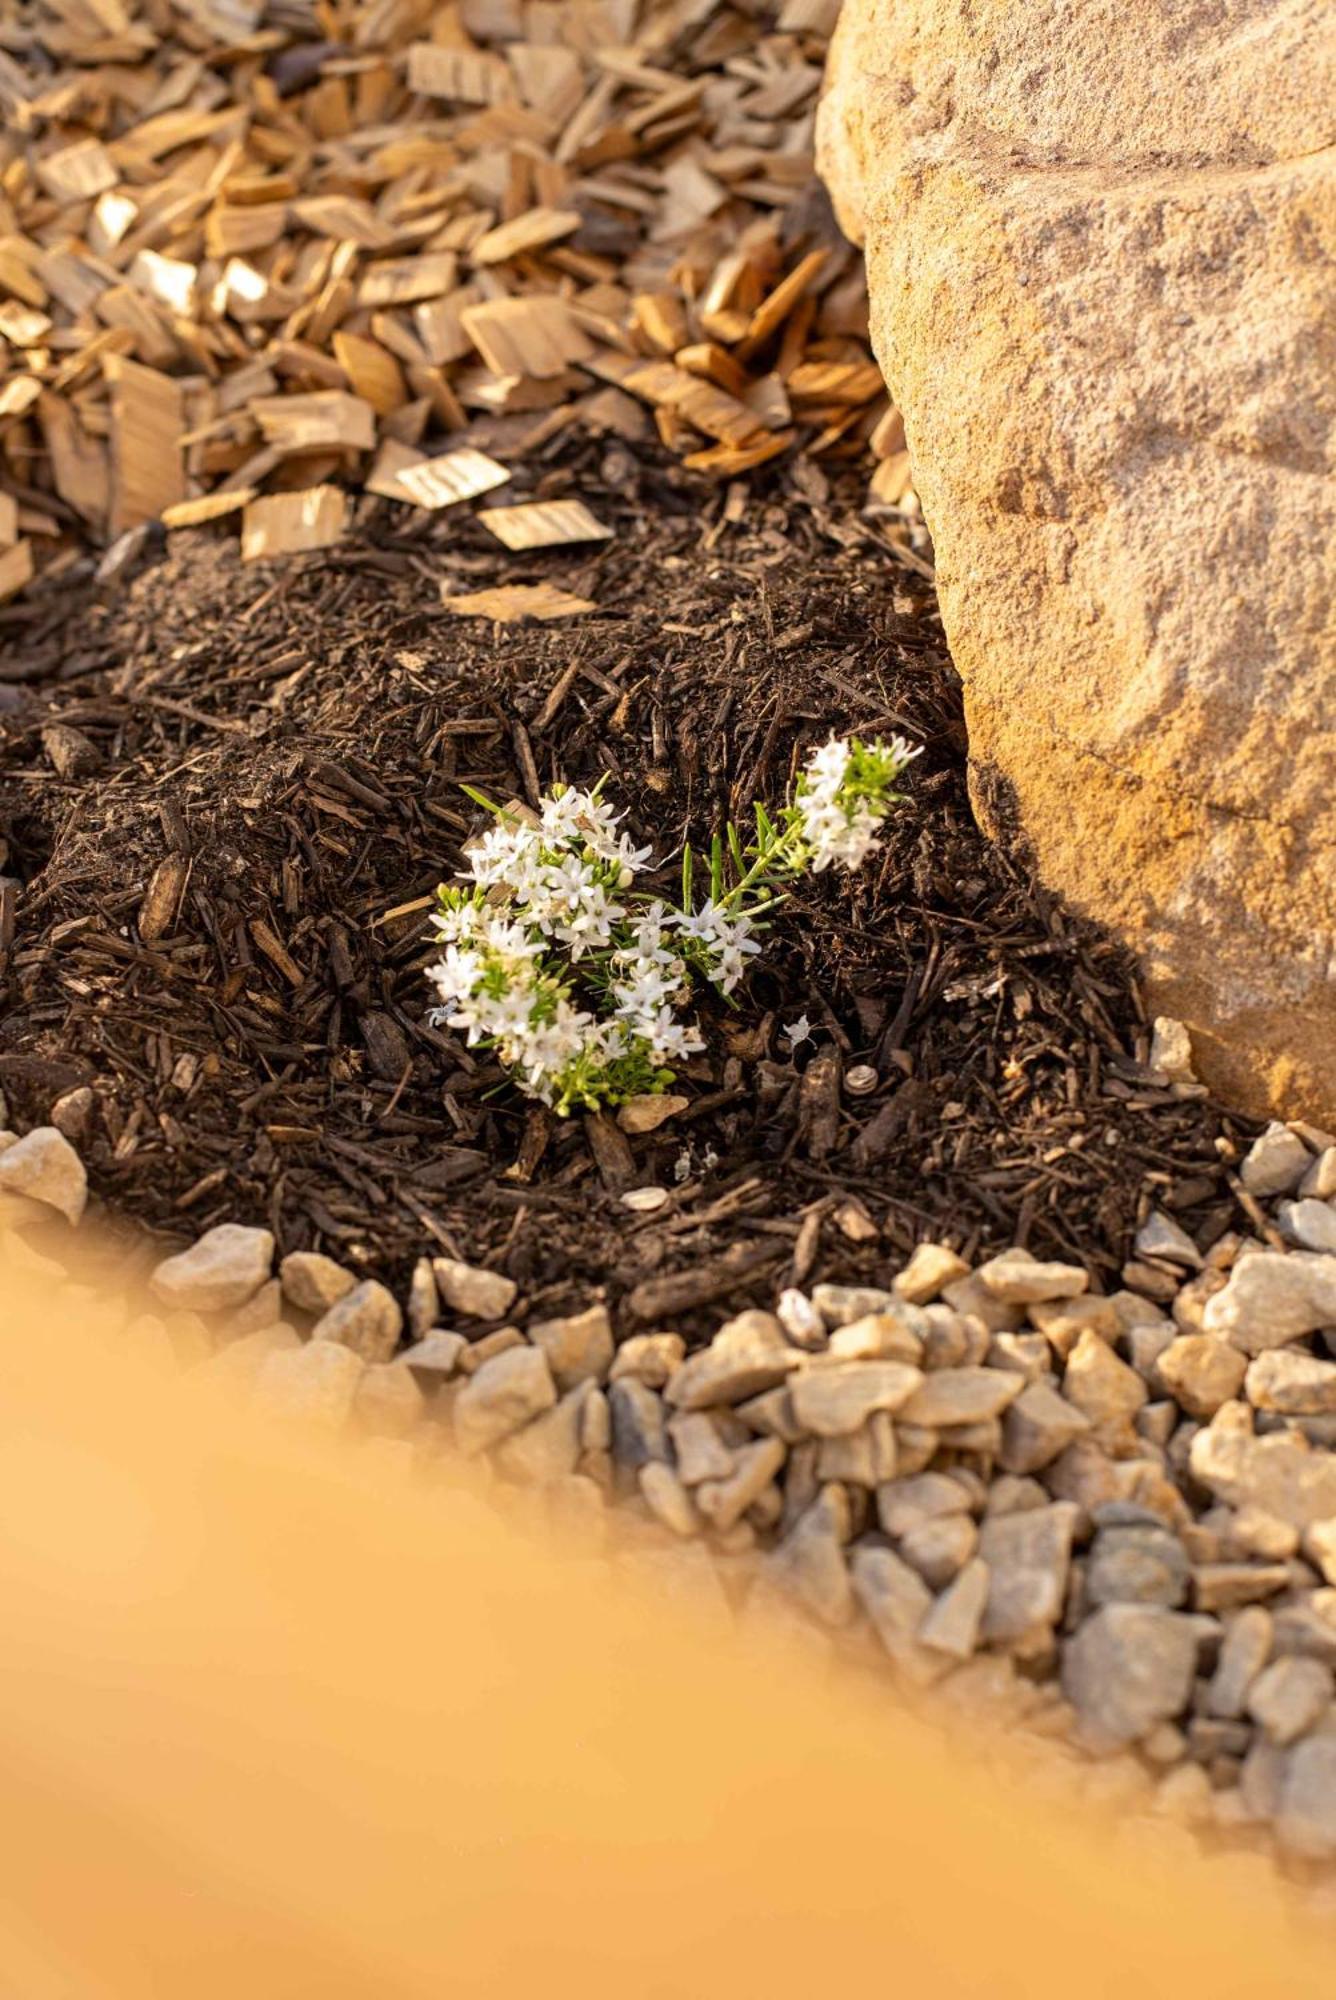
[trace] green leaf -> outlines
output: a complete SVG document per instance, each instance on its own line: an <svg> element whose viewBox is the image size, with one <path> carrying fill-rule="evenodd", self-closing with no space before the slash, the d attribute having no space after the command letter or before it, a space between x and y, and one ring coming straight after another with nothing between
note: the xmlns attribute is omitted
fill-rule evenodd
<svg viewBox="0 0 1336 2000"><path fill-rule="evenodd" d="M682 860L682 909L684 914L688 915L692 914L692 891L694 871L694 855L692 846L688 843L684 846Z"/></svg>
<svg viewBox="0 0 1336 2000"><path fill-rule="evenodd" d="M730 852L740 876L746 874L747 866L739 835L735 824L730 820L727 824L727 835Z"/></svg>
<svg viewBox="0 0 1336 2000"><path fill-rule="evenodd" d="M513 815L509 814L504 807L492 800L488 796L467 783L460 781L459 787L473 802L486 810L499 820L513 820Z"/></svg>
<svg viewBox="0 0 1336 2000"><path fill-rule="evenodd" d="M722 895L723 885L723 843L720 835L717 831L712 837L711 848L711 899L717 903Z"/></svg>

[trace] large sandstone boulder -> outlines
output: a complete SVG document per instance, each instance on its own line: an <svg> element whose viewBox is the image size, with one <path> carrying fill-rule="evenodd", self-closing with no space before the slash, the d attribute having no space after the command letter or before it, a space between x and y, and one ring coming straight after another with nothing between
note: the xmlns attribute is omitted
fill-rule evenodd
<svg viewBox="0 0 1336 2000"><path fill-rule="evenodd" d="M1043 877L1081 909L1115 926L1141 954L1155 1005L1189 1021L1201 1071L1242 1104L1336 1117L1336 704L1332 596L1336 557L1333 415L1336 411L1336 11L1327 0L845 0L819 120L819 160L846 230L867 245L875 346L904 415L916 487L935 541L943 616L967 693L976 806L991 832L1027 844Z"/></svg>

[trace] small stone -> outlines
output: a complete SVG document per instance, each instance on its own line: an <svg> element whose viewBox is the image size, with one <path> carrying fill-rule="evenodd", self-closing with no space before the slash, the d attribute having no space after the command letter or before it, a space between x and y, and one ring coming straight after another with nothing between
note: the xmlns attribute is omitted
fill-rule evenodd
<svg viewBox="0 0 1336 2000"><path fill-rule="evenodd" d="M247 1333L214 1353L203 1366L202 1377L211 1383L246 1392L252 1388L264 1363L272 1354L296 1350L303 1344L295 1329L281 1324L271 1323ZM145 1316L128 1330L132 1335L137 1327L151 1325L159 1330L167 1354L171 1353L170 1341L161 1321Z"/></svg>
<svg viewBox="0 0 1336 2000"><path fill-rule="evenodd" d="M754 1445L741 1447L734 1455L734 1470L726 1480L704 1482L695 1489L695 1500L700 1511L717 1531L725 1531L738 1522L782 1467L787 1449L781 1440L764 1437Z"/></svg>
<svg viewBox="0 0 1336 2000"><path fill-rule="evenodd" d="M611 1423L613 1458L619 1465L634 1473L649 1460L670 1463L672 1459L665 1422L664 1405L659 1396L642 1381L632 1377L613 1382L607 1392Z"/></svg>
<svg viewBox="0 0 1336 2000"><path fill-rule="evenodd" d="M1133 1243L1138 1257L1156 1259L1193 1268L1199 1267L1202 1261L1201 1254L1196 1245L1181 1227L1162 1212L1155 1209L1139 1229Z"/></svg>
<svg viewBox="0 0 1336 2000"><path fill-rule="evenodd" d="M96 1102L92 1089L88 1086L79 1086L63 1093L51 1106L51 1123L63 1136L76 1145L86 1137Z"/></svg>
<svg viewBox="0 0 1336 2000"><path fill-rule="evenodd" d="M1250 1822L1254 1824L1273 1819L1280 1808L1281 1792L1288 1763L1287 1753L1269 1742L1259 1733L1255 1733L1253 1742L1245 1757L1239 1773L1239 1790Z"/></svg>
<svg viewBox="0 0 1336 2000"><path fill-rule="evenodd" d="M1124 1286L1144 1295L1146 1299L1169 1303L1175 1298L1181 1281L1181 1272L1165 1264L1155 1263L1145 1259L1131 1258L1122 1268L1121 1275Z"/></svg>
<svg viewBox="0 0 1336 2000"><path fill-rule="evenodd" d="M270 1277L275 1239L269 1230L224 1223L209 1230L188 1249L161 1262L152 1273L150 1285L155 1297L168 1306L203 1312L222 1311L243 1305ZM0 1160L0 1182L9 1159L11 1154Z"/></svg>
<svg viewBox="0 0 1336 2000"><path fill-rule="evenodd" d="M1255 1604L1286 1589L1291 1580L1288 1564L1259 1564L1244 1562L1216 1562L1195 1565L1192 1572L1193 1602L1196 1611L1213 1612Z"/></svg>
<svg viewBox="0 0 1336 2000"><path fill-rule="evenodd" d="M942 1300L957 1316L978 1318L989 1335L1000 1332L1019 1330L1025 1323L1025 1310L1022 1306L1010 1303L992 1293L982 1282L977 1272L955 1281L943 1288Z"/></svg>
<svg viewBox="0 0 1336 2000"><path fill-rule="evenodd" d="M826 1345L826 1323L819 1311L805 1293L796 1288L788 1288L781 1293L776 1306L776 1316L783 1330L793 1344L807 1351L818 1351Z"/></svg>
<svg viewBox="0 0 1336 2000"><path fill-rule="evenodd" d="M1160 1606L1113 1602L1088 1617L1064 1650L1061 1673L1062 1690L1073 1704L1090 1739L1100 1748L1122 1747L1137 1741L1160 1723L1179 1715L1188 1705L1192 1689L1198 1642L1197 1627L1190 1617Z"/></svg>
<svg viewBox="0 0 1336 2000"><path fill-rule="evenodd" d="M1068 1580L1072 1539L1079 1512L1075 1504L1061 1501L1043 1508L986 1519L981 1532L979 1552L990 1570L990 1590L981 1633L986 1643L1005 1645L1027 1640L1036 1629L1050 1630L1061 1614Z"/></svg>
<svg viewBox="0 0 1336 2000"><path fill-rule="evenodd" d="M255 1377L254 1398L261 1408L285 1421L296 1421L310 1429L331 1434L342 1429L349 1418L365 1364L353 1350L334 1343L308 1343L268 1354Z"/></svg>
<svg viewBox="0 0 1336 2000"><path fill-rule="evenodd" d="M847 1360L889 1359L917 1365L923 1355L923 1341L898 1314L879 1313L865 1316L833 1331L829 1336L828 1351L832 1356Z"/></svg>
<svg viewBox="0 0 1336 2000"><path fill-rule="evenodd" d="M308 1313L322 1314L354 1289L358 1281L355 1275L334 1260L320 1253L299 1251L288 1254L281 1262L279 1276L284 1294L291 1304Z"/></svg>
<svg viewBox="0 0 1336 2000"><path fill-rule="evenodd" d="M665 1207L670 1199L669 1191L661 1185L648 1184L625 1191L619 1198L621 1206L635 1213L650 1213Z"/></svg>
<svg viewBox="0 0 1336 2000"><path fill-rule="evenodd" d="M893 1279L893 1290L911 1304L923 1305L937 1298L945 1286L968 1275L969 1265L947 1246L925 1241L917 1245L904 1269Z"/></svg>
<svg viewBox="0 0 1336 2000"><path fill-rule="evenodd" d="M1156 1362L1178 1336L1178 1331L1173 1321L1157 1316L1152 1322L1135 1325L1127 1330L1125 1336L1127 1352L1131 1363L1138 1373L1147 1378L1153 1377Z"/></svg>
<svg viewBox="0 0 1336 2000"><path fill-rule="evenodd" d="M1227 1281L1226 1273L1217 1269L1207 1269L1183 1284L1171 1304L1170 1309L1176 1327L1181 1334L1197 1334L1204 1331L1205 1309L1211 1298L1223 1289Z"/></svg>
<svg viewBox="0 0 1336 2000"><path fill-rule="evenodd" d="M893 1420L887 1412L877 1412L857 1430L847 1435L820 1440L816 1447L815 1467L817 1480L824 1482L838 1482L869 1489L895 1479L899 1466L900 1456Z"/></svg>
<svg viewBox="0 0 1336 2000"><path fill-rule="evenodd" d="M668 1420L667 1433L672 1443L678 1473L684 1484L693 1487L707 1480L717 1481L727 1479L734 1469L734 1454L720 1435L713 1418L707 1412L679 1413Z"/></svg>
<svg viewBox="0 0 1336 2000"><path fill-rule="evenodd" d="M1197 1763L1186 1763L1169 1772L1158 1784L1151 1809L1155 1813L1196 1827L1214 1822L1214 1791L1209 1774Z"/></svg>
<svg viewBox="0 0 1336 2000"><path fill-rule="evenodd" d="M675 1472L661 1461L649 1460L641 1467L638 1474L639 1487L646 1504L656 1519L673 1533L684 1539L701 1533L701 1521L688 1491Z"/></svg>
<svg viewBox="0 0 1336 2000"><path fill-rule="evenodd" d="M1309 1167L1300 1184L1298 1192L1301 1197L1327 1201L1336 1196L1336 1146L1327 1146Z"/></svg>
<svg viewBox="0 0 1336 2000"><path fill-rule="evenodd" d="M1193 1065L1191 1035L1184 1023L1168 1016L1159 1016L1154 1021L1148 1066L1170 1082L1192 1083L1196 1081Z"/></svg>
<svg viewBox="0 0 1336 2000"><path fill-rule="evenodd" d="M883 1530L892 1539L898 1540L924 1522L953 1515L969 1514L970 1496L960 1481L944 1473L923 1473L913 1477L899 1479L879 1486L877 1494L878 1517Z"/></svg>
<svg viewBox="0 0 1336 2000"><path fill-rule="evenodd" d="M1336 1253L1336 1207L1321 1199L1303 1199L1295 1201L1283 1201L1278 1204L1276 1215L1281 1232L1301 1249L1318 1253Z"/></svg>
<svg viewBox="0 0 1336 2000"><path fill-rule="evenodd" d="M430 1381L439 1382L454 1375L468 1346L465 1336L453 1331L434 1329L404 1351L398 1362Z"/></svg>
<svg viewBox="0 0 1336 2000"><path fill-rule="evenodd" d="M396 1438L407 1438L419 1424L425 1408L425 1399L411 1372L400 1362L375 1364L366 1367L357 1384L352 1409L353 1421L373 1435Z"/></svg>
<svg viewBox="0 0 1336 2000"><path fill-rule="evenodd" d="M1160 1379L1182 1409L1200 1420L1210 1420L1220 1408L1238 1394L1247 1370L1247 1360L1232 1344L1217 1335L1193 1334L1174 1339L1159 1356L1155 1365Z"/></svg>
<svg viewBox="0 0 1336 2000"><path fill-rule="evenodd" d="M771 1314L754 1310L742 1313L722 1326L708 1347L688 1357L666 1389L667 1400L678 1408L692 1410L739 1402L781 1384L803 1359L785 1340L778 1321Z"/></svg>
<svg viewBox="0 0 1336 2000"><path fill-rule="evenodd" d="M991 1336L986 1360L989 1367L1020 1375L1025 1383L1050 1383L1052 1376L1051 1364L1052 1356L1049 1344L1042 1334L1004 1334Z"/></svg>
<svg viewBox="0 0 1336 2000"><path fill-rule="evenodd" d="M241 1337L259 1329L281 1322L283 1315L282 1290L278 1279L268 1279L249 1299L228 1316L220 1330L220 1337L229 1340Z"/></svg>
<svg viewBox="0 0 1336 2000"><path fill-rule="evenodd" d="M978 1644L980 1628L989 1592L989 1574L987 1564L977 1557L967 1563L930 1609L918 1631L919 1644L960 1662L971 1658Z"/></svg>
<svg viewBox="0 0 1336 2000"><path fill-rule="evenodd" d="M1090 1419L1096 1438L1116 1453L1124 1449L1130 1434L1131 1420L1149 1398L1145 1382L1096 1335L1088 1331L1082 1334L1068 1359L1063 1382L1063 1397Z"/></svg>
<svg viewBox="0 0 1336 2000"><path fill-rule="evenodd" d="M623 1132L633 1135L640 1135L652 1132L669 1120L689 1108L690 1100L683 1096L664 1093L652 1093L629 1099L620 1106L616 1115L617 1123Z"/></svg>
<svg viewBox="0 0 1336 2000"><path fill-rule="evenodd" d="M1283 1124L1272 1122L1254 1143L1240 1166L1239 1177L1248 1192L1261 1199L1294 1192L1312 1164L1312 1156L1304 1143Z"/></svg>
<svg viewBox="0 0 1336 2000"><path fill-rule="evenodd" d="M917 1636L932 1608L932 1595L916 1572L891 1550L872 1546L857 1547L851 1561L853 1588L859 1602L891 1659L915 1679L930 1678L935 1667L931 1656L922 1655ZM935 1664L945 1666L944 1659Z"/></svg>
<svg viewBox="0 0 1336 2000"><path fill-rule="evenodd" d="M1039 1472L1052 1463L1072 1441L1090 1430L1090 1418L1045 1383L1034 1383L1026 1386L1003 1415L1001 1465L1006 1472L1020 1474Z"/></svg>
<svg viewBox="0 0 1336 2000"><path fill-rule="evenodd" d="M735 1407L735 1415L751 1432L775 1436L792 1445L801 1442L805 1434L795 1417L788 1389L782 1385Z"/></svg>
<svg viewBox="0 0 1336 2000"><path fill-rule="evenodd" d="M402 1313L397 1301L387 1287L374 1279L356 1285L325 1312L312 1330L313 1341L336 1342L351 1348L370 1364L388 1362L395 1352L402 1329Z"/></svg>
<svg viewBox="0 0 1336 2000"><path fill-rule="evenodd" d="M1247 1426L1247 1413L1240 1404L1226 1405L1209 1426L1201 1429L1192 1440L1190 1462L1193 1476L1220 1499L1235 1507L1255 1506L1302 1531L1336 1514L1336 1455L1313 1451L1302 1437L1286 1432L1255 1438Z"/></svg>
<svg viewBox="0 0 1336 2000"><path fill-rule="evenodd" d="M564 1391L585 1380L601 1381L607 1378L614 1354L612 1327L606 1307L598 1303L580 1313L538 1322L529 1326L529 1335L534 1345L545 1353L558 1388Z"/></svg>
<svg viewBox="0 0 1336 2000"><path fill-rule="evenodd" d="M768 1564L769 1573L822 1624L834 1628L847 1624L854 1613L854 1595L844 1549L850 1530L849 1502L839 1485L825 1487L814 1503L806 1509L786 1538L778 1545Z"/></svg>
<svg viewBox="0 0 1336 2000"><path fill-rule="evenodd" d="M1315 1565L1329 1584L1336 1585L1336 1518L1314 1521L1301 1536L1304 1555Z"/></svg>
<svg viewBox="0 0 1336 2000"><path fill-rule="evenodd" d="M452 1258L434 1257L432 1264L440 1299L455 1312L482 1319L503 1319L513 1304L518 1292L518 1285L503 1274L489 1271Z"/></svg>
<svg viewBox="0 0 1336 2000"><path fill-rule="evenodd" d="M1280 1845L1286 1853L1314 1860L1326 1860L1336 1856L1336 1736L1311 1736L1295 1744L1286 1754L1275 1813L1275 1832Z"/></svg>
<svg viewBox="0 0 1336 2000"><path fill-rule="evenodd" d="M1279 1348L1263 1353L1246 1366L1245 1393L1248 1401L1256 1408L1290 1415L1311 1415L1336 1413L1336 1364L1291 1348Z"/></svg>
<svg viewBox="0 0 1336 2000"><path fill-rule="evenodd" d="M1278 1659L1264 1669L1252 1683L1246 1702L1247 1711L1273 1744L1286 1748L1311 1731L1330 1707L1335 1685L1331 1669L1317 1660L1291 1657Z"/></svg>
<svg viewBox="0 0 1336 2000"><path fill-rule="evenodd" d="M473 1456L499 1443L556 1403L557 1393L546 1357L540 1349L526 1345L511 1349L485 1363L462 1388L454 1404L455 1437L460 1450Z"/></svg>
<svg viewBox="0 0 1336 2000"><path fill-rule="evenodd" d="M585 1394L582 1402L580 1440L583 1454L605 1453L610 1454L612 1441L611 1411L607 1395L600 1389L591 1385Z"/></svg>
<svg viewBox="0 0 1336 2000"><path fill-rule="evenodd" d="M511 1349L526 1345L523 1334L516 1326L507 1326L497 1329L483 1338L467 1341L458 1361L458 1372L465 1376L471 1376L488 1361Z"/></svg>
<svg viewBox="0 0 1336 2000"><path fill-rule="evenodd" d="M1067 1300L1034 1302L1027 1310L1032 1323L1044 1336L1055 1353L1064 1360L1083 1333L1089 1331L1112 1346L1121 1331L1118 1310L1113 1300L1106 1297L1086 1295Z"/></svg>
<svg viewBox="0 0 1336 2000"><path fill-rule="evenodd" d="M1175 1609L1187 1600L1190 1578L1189 1558L1179 1539L1165 1527L1146 1525L1102 1527L1095 1540L1086 1571L1086 1592L1089 1603L1096 1606L1112 1603L1150 1604Z"/></svg>
<svg viewBox="0 0 1336 2000"><path fill-rule="evenodd" d="M1233 1516L1226 1538L1232 1550L1276 1562L1287 1561L1297 1553L1300 1542L1299 1533L1293 1526L1255 1507L1244 1507Z"/></svg>
<svg viewBox="0 0 1336 2000"><path fill-rule="evenodd" d="M1007 1303L1026 1304L1074 1297L1087 1292L1090 1274L1083 1268L1058 1262L1042 1263L1025 1250L1016 1247L991 1259L979 1267L976 1275L989 1293Z"/></svg>
<svg viewBox="0 0 1336 2000"><path fill-rule="evenodd" d="M82 1160L62 1132L53 1126L37 1127L0 1151L0 1191L22 1196L58 1211L72 1225L79 1224L87 1203L87 1179Z"/></svg>
<svg viewBox="0 0 1336 2000"><path fill-rule="evenodd" d="M925 1379L918 1368L896 1361L853 1361L804 1370L793 1379L791 1389L793 1413L802 1431L822 1437L844 1436L858 1429L874 1411L900 1409Z"/></svg>
<svg viewBox="0 0 1336 2000"><path fill-rule="evenodd" d="M585 1406L594 1386L585 1382L498 1444L494 1459L498 1470L507 1478L526 1485L544 1487L575 1474L583 1447Z"/></svg>
<svg viewBox="0 0 1336 2000"><path fill-rule="evenodd" d="M892 1292L876 1288L823 1283L814 1287L811 1298L827 1329L843 1326L871 1314L895 1311L901 1303Z"/></svg>
<svg viewBox="0 0 1336 2000"><path fill-rule="evenodd" d="M617 1349L612 1361L610 1379L615 1380L633 1376L655 1389L662 1389L676 1372L685 1357L686 1347L684 1339L676 1333L663 1332L632 1336Z"/></svg>
<svg viewBox="0 0 1336 2000"><path fill-rule="evenodd" d="M911 1477L924 1471L936 1456L941 1446L941 1434L933 1429L901 1423L896 1429L896 1447L897 1477Z"/></svg>
<svg viewBox="0 0 1336 2000"><path fill-rule="evenodd" d="M899 1554L919 1573L934 1592L943 1590L975 1554L978 1544L978 1530L969 1515L951 1514L919 1523L908 1531L899 1542Z"/></svg>
<svg viewBox="0 0 1336 2000"><path fill-rule="evenodd" d="M1223 1334L1246 1354L1262 1354L1268 1348L1281 1348L1304 1334L1315 1334L1323 1326L1336 1326L1336 1256L1315 1256L1279 1250L1260 1250L1235 1265L1226 1288L1208 1301L1201 1321L1208 1334Z"/></svg>
<svg viewBox="0 0 1336 2000"><path fill-rule="evenodd" d="M415 1341L420 1341L436 1326L439 1314L439 1298L430 1257L417 1258L411 1278L407 1310L408 1327Z"/></svg>
<svg viewBox="0 0 1336 2000"><path fill-rule="evenodd" d="M943 1370L927 1375L900 1409L905 1422L933 1428L976 1423L1000 1414L1020 1395L1024 1384L1021 1376L997 1369L982 1367Z"/></svg>
<svg viewBox="0 0 1336 2000"><path fill-rule="evenodd" d="M83 732L69 724L57 721L42 726L40 733L43 748L55 772L62 778L74 778L88 775L101 767L102 754L96 744Z"/></svg>

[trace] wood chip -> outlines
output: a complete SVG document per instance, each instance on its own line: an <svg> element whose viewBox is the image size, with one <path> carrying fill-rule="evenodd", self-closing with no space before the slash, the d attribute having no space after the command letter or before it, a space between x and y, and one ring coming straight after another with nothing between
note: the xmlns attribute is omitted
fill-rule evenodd
<svg viewBox="0 0 1336 2000"><path fill-rule="evenodd" d="M112 454L111 530L114 534L159 516L164 509L185 497L185 476L181 445L184 428L184 406L180 384L166 375L123 357L112 357L105 366L112 386L111 418Z"/></svg>
<svg viewBox="0 0 1336 2000"><path fill-rule="evenodd" d="M442 604L457 615L484 618L504 623L521 622L527 619L547 620L584 615L598 608L593 602L546 583L531 585L502 586L462 595L442 594Z"/></svg>
<svg viewBox="0 0 1336 2000"><path fill-rule="evenodd" d="M458 317L464 331L495 375L517 375L542 380L561 376L569 364L586 359L593 351L593 344L574 319L568 301L554 296L505 299L465 307Z"/></svg>
<svg viewBox="0 0 1336 2000"><path fill-rule="evenodd" d="M534 548L610 538L614 531L600 523L581 500L529 503L511 507L480 510L477 519L507 547L516 551Z"/></svg>
<svg viewBox="0 0 1336 2000"><path fill-rule="evenodd" d="M472 448L462 448L434 457L424 457L398 471L396 482L399 494L418 506L434 510L458 504L507 482L510 477L509 470L483 452Z"/></svg>
<svg viewBox="0 0 1336 2000"><path fill-rule="evenodd" d="M580 227L581 217L578 211L536 207L488 231L472 246L471 255L474 264L480 266L504 262L518 255L538 250L571 234Z"/></svg>
<svg viewBox="0 0 1336 2000"><path fill-rule="evenodd" d="M340 488L324 485L290 493L279 493L254 500L245 507L242 530L242 560L249 561L319 549L335 544L344 533L347 511L347 496Z"/></svg>
<svg viewBox="0 0 1336 2000"><path fill-rule="evenodd" d="M178 502L163 509L161 517L164 527L170 530L182 529L201 525L226 516L247 506L256 497L256 488L244 487L233 490L220 489L210 493Z"/></svg>
<svg viewBox="0 0 1336 2000"><path fill-rule="evenodd" d="M29 541L23 540L0 552L0 602L7 600L27 585L34 573L32 546Z"/></svg>

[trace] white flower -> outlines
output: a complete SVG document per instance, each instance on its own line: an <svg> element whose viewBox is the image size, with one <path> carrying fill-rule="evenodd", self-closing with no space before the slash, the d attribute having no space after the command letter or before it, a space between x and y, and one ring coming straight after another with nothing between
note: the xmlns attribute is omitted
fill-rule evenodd
<svg viewBox="0 0 1336 2000"><path fill-rule="evenodd" d="M752 937L753 923L743 912L730 912L708 898L699 911L692 913L673 913L672 920L682 934L702 944L710 958L709 976L726 993L732 991L744 974L746 958L759 952L761 945Z"/></svg>
<svg viewBox="0 0 1336 2000"><path fill-rule="evenodd" d="M792 1023L785 1026L783 1032L794 1050L803 1043L812 1039L812 1027L805 1012Z"/></svg>
<svg viewBox="0 0 1336 2000"><path fill-rule="evenodd" d="M513 892L521 890L530 879L540 851L539 835L531 827L499 821L484 832L467 850L472 879L481 885L503 884Z"/></svg>
<svg viewBox="0 0 1336 2000"><path fill-rule="evenodd" d="M835 796L843 784L848 768L850 756L849 746L844 740L833 735L828 741L810 754L805 767L808 787L813 795L829 799Z"/></svg>

